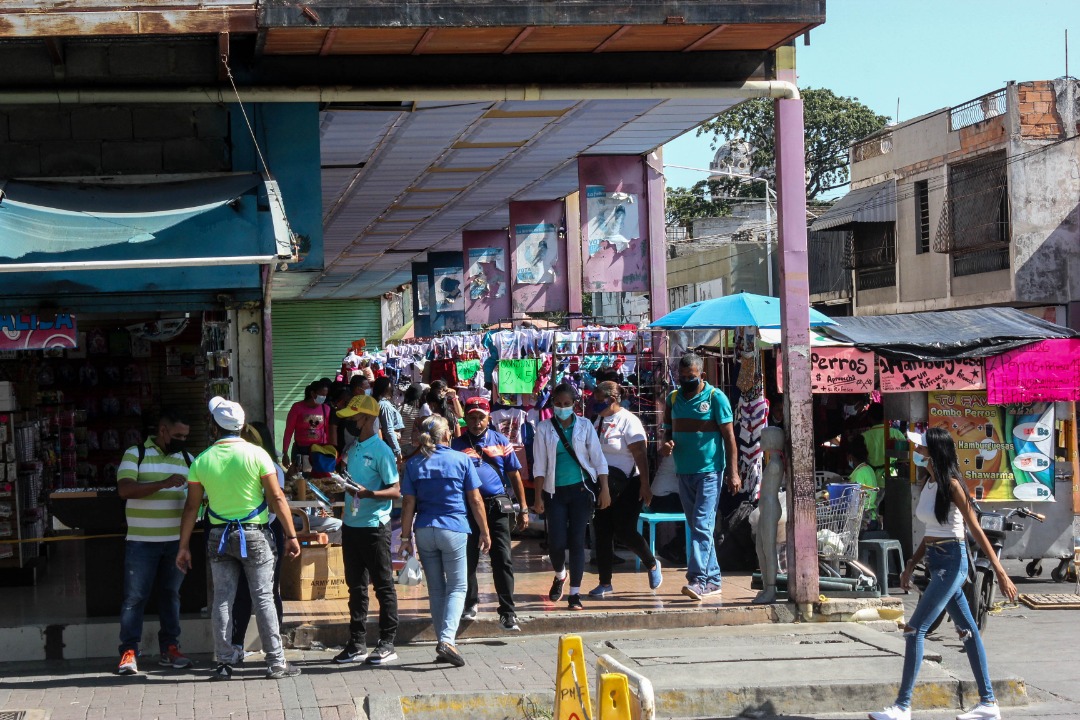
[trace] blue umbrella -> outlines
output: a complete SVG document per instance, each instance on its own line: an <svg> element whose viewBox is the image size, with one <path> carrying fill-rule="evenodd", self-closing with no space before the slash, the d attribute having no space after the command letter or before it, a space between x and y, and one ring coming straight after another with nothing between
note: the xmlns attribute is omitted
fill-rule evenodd
<svg viewBox="0 0 1080 720"><path fill-rule="evenodd" d="M780 314L780 302L778 298L747 293L740 293L698 302L684 306L654 321L649 327L660 329L718 329L744 327L775 328L781 327ZM833 325L834 321L825 315L810 308L810 326Z"/></svg>

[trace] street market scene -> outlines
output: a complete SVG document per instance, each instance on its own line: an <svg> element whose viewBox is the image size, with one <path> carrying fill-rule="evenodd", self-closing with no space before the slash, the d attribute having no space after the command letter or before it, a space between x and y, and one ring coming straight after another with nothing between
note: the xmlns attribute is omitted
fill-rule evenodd
<svg viewBox="0 0 1080 720"><path fill-rule="evenodd" d="M1080 16L1070 0L983 3L910 1L889 8L859 0L567 0L487 2L472 0L1 0L0 5L0 640L0 719L621 720L763 718L798 720L1080 719L1080 223L1080 82L1069 71L1069 36Z"/></svg>

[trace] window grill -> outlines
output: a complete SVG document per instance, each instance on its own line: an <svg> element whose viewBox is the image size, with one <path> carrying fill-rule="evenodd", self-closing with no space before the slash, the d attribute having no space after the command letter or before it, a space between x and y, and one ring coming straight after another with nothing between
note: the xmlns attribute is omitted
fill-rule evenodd
<svg viewBox="0 0 1080 720"><path fill-rule="evenodd" d="M916 254L929 252L931 244L929 201L929 185L927 180L914 182L916 209L916 229L917 237Z"/></svg>
<svg viewBox="0 0 1080 720"><path fill-rule="evenodd" d="M947 191L934 243L934 250L956 256L1007 249L1010 241L1006 158L1004 152L995 152L971 161L957 164L949 168Z"/></svg>
<svg viewBox="0 0 1080 720"><path fill-rule="evenodd" d="M896 286L896 278L895 223L866 223L857 225L851 235L849 261L849 266L855 270L855 284L857 291Z"/></svg>
<svg viewBox="0 0 1080 720"><path fill-rule="evenodd" d="M993 117L1005 114L1006 110L1006 90L1002 88L952 108L950 112L950 131L955 131L984 121Z"/></svg>

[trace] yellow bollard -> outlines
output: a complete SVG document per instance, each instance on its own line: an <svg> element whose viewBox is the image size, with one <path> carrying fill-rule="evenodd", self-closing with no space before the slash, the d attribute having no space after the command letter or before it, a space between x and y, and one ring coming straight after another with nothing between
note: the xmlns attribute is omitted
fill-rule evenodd
<svg viewBox="0 0 1080 720"><path fill-rule="evenodd" d="M582 639L575 635L566 635L559 638L554 715L553 720L592 720L588 710L591 706Z"/></svg>
<svg viewBox="0 0 1080 720"><path fill-rule="evenodd" d="M633 720L627 675L619 673L606 673L601 675L598 715L599 720Z"/></svg>

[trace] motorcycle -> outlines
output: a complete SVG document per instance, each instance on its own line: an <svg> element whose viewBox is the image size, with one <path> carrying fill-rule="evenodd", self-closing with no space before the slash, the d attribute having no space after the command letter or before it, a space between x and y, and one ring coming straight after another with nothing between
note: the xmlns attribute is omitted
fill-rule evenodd
<svg viewBox="0 0 1080 720"><path fill-rule="evenodd" d="M988 614L994 604L997 588L992 562L968 532L966 539L969 565L968 572L963 588L972 615L980 632L985 631ZM1010 509L1006 513L984 510L976 502L972 501L980 525L999 562L1008 532L1024 531L1025 523L1013 521L1013 517L1029 518L1043 523L1045 516L1022 507ZM929 583L929 571L924 565L913 581L921 593ZM939 626L947 613L943 611L930 627L931 633Z"/></svg>

